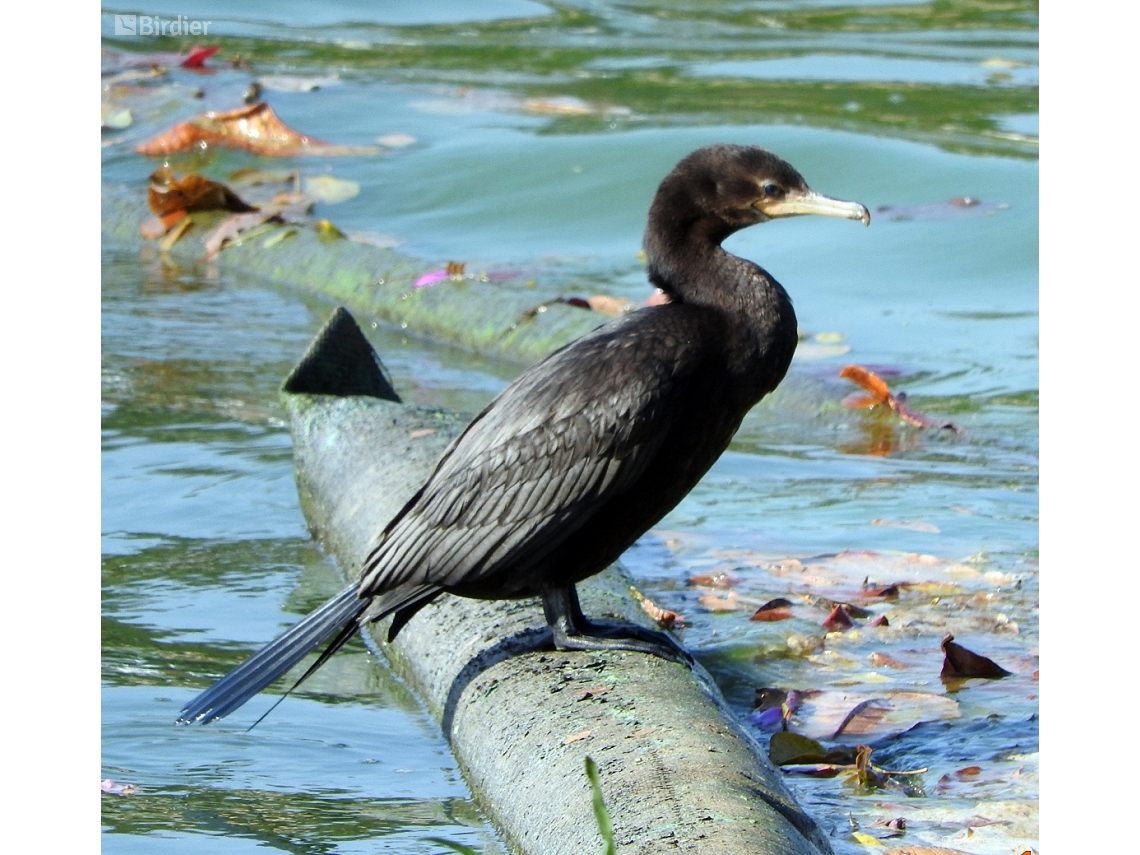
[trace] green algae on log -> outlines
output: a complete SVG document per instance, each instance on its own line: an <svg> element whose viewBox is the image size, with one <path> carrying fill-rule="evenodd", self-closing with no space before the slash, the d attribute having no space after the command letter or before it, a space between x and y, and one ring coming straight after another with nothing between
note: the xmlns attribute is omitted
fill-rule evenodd
<svg viewBox="0 0 1140 855"><path fill-rule="evenodd" d="M557 295L504 287L476 280L446 281L429 288L415 288L412 283L430 266L394 251L348 240L322 238L314 228L298 228L285 224L275 225L272 232L225 247L217 256L207 262L206 236L227 216L220 212L197 212L189 215L194 225L167 253L176 262L211 264L219 271L236 270L306 290L337 302L362 315L379 318L422 336L521 364L530 364L608 320L604 315L564 303L548 301ZM144 245L138 227L151 216L143 195L128 189L104 186L102 194L102 231L104 240L128 246ZM294 228L296 233L287 240L272 240L276 231Z"/></svg>
<svg viewBox="0 0 1140 855"><path fill-rule="evenodd" d="M749 733L740 725L705 672L636 652L554 652L538 601L474 601L445 595L419 612L392 644L384 642L387 620L369 628L395 670L416 689L442 727L477 799L516 851L529 855L555 855L596 851L599 838L582 757L594 757L621 851L646 855L670 848L738 855L820 855L831 851L825 836L796 803ZM359 359L363 337L347 313L339 309L282 390L291 421L298 486L308 523L350 575L354 574L384 524L417 489L440 452L465 423L454 414L396 403L379 367L345 365L343 359ZM629 577L615 567L579 586L586 612L647 621L628 595Z"/></svg>

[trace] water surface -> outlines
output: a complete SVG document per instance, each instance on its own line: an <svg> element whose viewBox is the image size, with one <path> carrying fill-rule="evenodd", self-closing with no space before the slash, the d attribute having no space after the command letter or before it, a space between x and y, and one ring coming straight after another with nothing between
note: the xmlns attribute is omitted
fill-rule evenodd
<svg viewBox="0 0 1140 855"><path fill-rule="evenodd" d="M876 553L872 576L974 568L942 602L910 601L912 623L889 643L914 649L914 671L879 670L879 687L939 692L940 626L969 627L966 642L1019 669L1014 683L969 684L955 692L963 718L919 728L883 746L876 758L893 768L925 767L926 798L908 800L919 839L982 853L1035 843L1033 826L998 825L957 840L947 828L979 804L1036 805L1036 691L1030 665L1037 646L1037 313L1036 8L1034 4L594 2L556 5L512 0L478 5L442 2L406 4L246 4L240 14L207 2L104 9L105 50L174 51L189 43L112 37L112 12L215 18L224 57L240 54L254 65L203 76L181 71L137 102L133 127L103 137L103 181L141 189L157 162L130 153L131 145L202 109L232 109L258 74L337 77L316 91L264 93L286 123L326 140L359 145L396 132L415 141L376 156L294 164L358 182L359 197L319 211L343 228L384 232L429 270L450 259L476 270L523 271L543 293L606 293L641 300L650 294L638 254L646 207L659 178L693 147L723 141L765 145L791 161L817 190L867 204L873 227L816 217L772 223L735 235L725 246L766 266L792 293L804 337L786 393L758 406L713 472L625 561L649 595L687 615L683 639L713 672L743 719L759 686L830 687L845 660L862 691L875 642L867 636L833 639L829 655L790 657L778 637L740 613L707 612L687 578L711 571L732 573L739 594L761 600L795 588L771 575L776 560ZM273 700L260 697L228 721L192 731L170 725L182 702L339 587L338 571L309 537L293 487L290 442L276 389L332 306L281 284L171 264L151 249L103 245L103 777L137 785L135 796L103 796L105 852L244 851L442 853L441 838L488 854L505 851L466 789L437 726L361 644L349 647L250 734L244 730ZM521 369L426 342L380 324L367 330L407 401L476 412ZM828 831L838 852L858 852L848 817L870 828L884 800L834 780L789 778L799 798ZM921 411L956 422L966 433L909 428L887 415L838 407L852 387L836 375L848 361L875 367ZM257 158L229 152L172 157L171 166L221 179ZM972 790L936 785L972 762L991 776ZM986 203L976 210L946 204L966 195Z"/></svg>

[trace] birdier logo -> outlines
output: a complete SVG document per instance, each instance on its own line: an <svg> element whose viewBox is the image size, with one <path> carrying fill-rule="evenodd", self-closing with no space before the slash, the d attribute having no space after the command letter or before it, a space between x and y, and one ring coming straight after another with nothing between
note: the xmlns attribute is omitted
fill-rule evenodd
<svg viewBox="0 0 1140 855"><path fill-rule="evenodd" d="M146 15L115 15L114 32L115 36L161 36L208 35L208 28L213 21L191 20L180 14L173 19Z"/></svg>

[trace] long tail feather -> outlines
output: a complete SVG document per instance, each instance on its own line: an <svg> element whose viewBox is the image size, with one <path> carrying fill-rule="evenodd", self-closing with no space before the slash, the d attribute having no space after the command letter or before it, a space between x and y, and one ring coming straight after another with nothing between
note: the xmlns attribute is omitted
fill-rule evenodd
<svg viewBox="0 0 1140 855"><path fill-rule="evenodd" d="M336 639L301 680L313 672L357 630L356 620L368 606L369 600L359 598L357 586L353 583L327 602L194 699L179 714L176 724L200 723L204 724L224 717L283 675L331 635L337 633Z"/></svg>

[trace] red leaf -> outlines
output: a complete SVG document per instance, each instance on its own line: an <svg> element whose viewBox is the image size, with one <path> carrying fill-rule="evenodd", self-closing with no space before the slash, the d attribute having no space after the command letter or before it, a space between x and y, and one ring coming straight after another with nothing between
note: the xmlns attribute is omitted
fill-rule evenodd
<svg viewBox="0 0 1140 855"><path fill-rule="evenodd" d="M829 615L823 622L822 626L830 631L840 631L852 628L854 625L851 619L842 605L836 605Z"/></svg>
<svg viewBox="0 0 1140 855"><path fill-rule="evenodd" d="M182 67L189 68L199 68L203 67L205 60L217 53L221 48L217 46L206 47L196 46L190 50L189 54L181 63Z"/></svg>

